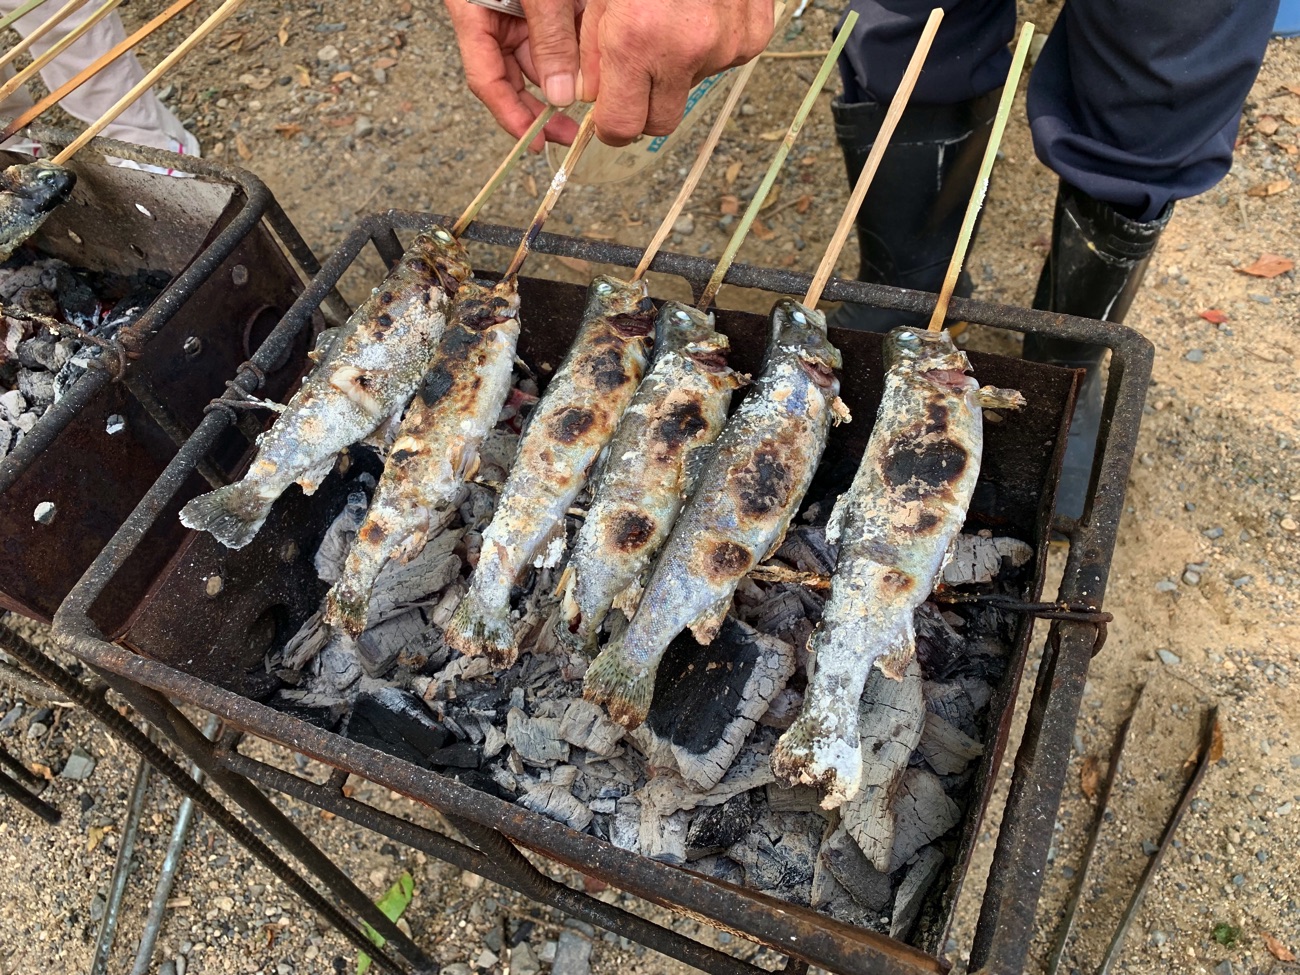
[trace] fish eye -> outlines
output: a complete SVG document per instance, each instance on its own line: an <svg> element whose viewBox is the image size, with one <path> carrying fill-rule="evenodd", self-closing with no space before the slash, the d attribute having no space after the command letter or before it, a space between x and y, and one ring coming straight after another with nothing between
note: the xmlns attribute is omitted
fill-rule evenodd
<svg viewBox="0 0 1300 975"><path fill-rule="evenodd" d="M690 320L690 315L684 310L679 310L674 313L674 317L679 321L685 322Z"/></svg>
<svg viewBox="0 0 1300 975"><path fill-rule="evenodd" d="M897 339L904 344L913 345L918 342L918 337L911 330L898 333Z"/></svg>
<svg viewBox="0 0 1300 975"><path fill-rule="evenodd" d="M442 229L438 229L434 231L434 236L440 241L447 243L451 242L452 238L448 232Z"/></svg>
<svg viewBox="0 0 1300 975"><path fill-rule="evenodd" d="M613 289L612 285L605 281L601 281L595 285L595 291L599 294L605 295L610 293Z"/></svg>
<svg viewBox="0 0 1300 975"><path fill-rule="evenodd" d="M795 322L802 325L807 323L806 317L802 311L796 309L791 316Z"/></svg>

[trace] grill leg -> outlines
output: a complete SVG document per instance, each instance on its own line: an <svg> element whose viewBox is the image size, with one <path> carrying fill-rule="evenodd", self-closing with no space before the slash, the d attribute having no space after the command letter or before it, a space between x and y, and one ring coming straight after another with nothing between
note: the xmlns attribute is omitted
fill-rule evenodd
<svg viewBox="0 0 1300 975"><path fill-rule="evenodd" d="M29 811L51 825L57 824L61 818L59 810L29 792L20 784L4 772L0 770L0 794L8 797L17 802Z"/></svg>

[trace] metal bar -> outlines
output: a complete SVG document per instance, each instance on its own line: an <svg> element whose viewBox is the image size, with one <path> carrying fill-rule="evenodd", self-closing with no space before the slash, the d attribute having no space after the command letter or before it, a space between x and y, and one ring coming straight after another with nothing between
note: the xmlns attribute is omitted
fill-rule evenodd
<svg viewBox="0 0 1300 975"><path fill-rule="evenodd" d="M57 825L61 818L61 813L55 808L37 796L28 791L18 782L4 772L0 770L0 793L12 799L17 802L29 811L51 825Z"/></svg>
<svg viewBox="0 0 1300 975"><path fill-rule="evenodd" d="M128 373L122 378L122 382L155 422L178 448L182 447L192 432L158 396L150 383L137 373ZM229 480L214 463L204 458L195 469L214 489L227 485Z"/></svg>
<svg viewBox="0 0 1300 975"><path fill-rule="evenodd" d="M104 913L98 933L90 967L90 975L105 975L116 934L122 901L131 871L136 839L149 787L150 764L142 758L138 766L125 821L122 828L117 856L111 880Z"/></svg>
<svg viewBox="0 0 1300 975"><path fill-rule="evenodd" d="M390 270L395 267L402 257L404 250L395 232L389 227L381 230L377 230L372 239L373 244L386 268Z"/></svg>
<svg viewBox="0 0 1300 975"><path fill-rule="evenodd" d="M48 704L68 704L56 696L52 696L52 688L40 681L32 677L19 668L0 659L0 683L8 685L23 695L31 697Z"/></svg>
<svg viewBox="0 0 1300 975"><path fill-rule="evenodd" d="M0 743L0 764L8 768L21 780L33 785L41 784L41 779L33 773L14 757Z"/></svg>
<svg viewBox="0 0 1300 975"><path fill-rule="evenodd" d="M287 886L333 925L358 949L367 953L382 970L405 975L402 969L383 951L379 949L332 904L301 878L288 864L208 791L195 783L180 765L174 761L134 725L74 677L8 628L0 627L0 648L18 659L41 678L56 686L103 724L113 734L136 751L158 772L165 776L184 795L189 797Z"/></svg>
<svg viewBox="0 0 1300 975"><path fill-rule="evenodd" d="M277 238L310 279L321 271L320 262L277 201L272 198L263 217ZM351 309L335 288L323 298L320 306L330 325L342 325L351 314Z"/></svg>
<svg viewBox="0 0 1300 975"><path fill-rule="evenodd" d="M188 837L194 814L194 801L186 796L181 802L147 916L144 924L131 975L147 975L164 917L166 908ZM220 725L218 718L214 715L209 717L203 729L204 736L210 740L215 737ZM197 785L203 785L203 771L193 764L190 774Z"/></svg>

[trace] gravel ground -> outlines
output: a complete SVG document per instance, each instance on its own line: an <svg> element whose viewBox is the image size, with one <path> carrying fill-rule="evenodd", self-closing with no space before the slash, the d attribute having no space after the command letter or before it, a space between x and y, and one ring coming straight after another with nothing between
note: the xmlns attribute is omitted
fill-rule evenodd
<svg viewBox="0 0 1300 975"><path fill-rule="evenodd" d="M1029 969L1042 970L1095 810L1085 791L1089 759L1104 772L1113 737L1145 685L1069 959L1079 971L1095 969L1149 849L1174 803L1205 707L1219 704L1226 752L1210 771L1129 935L1120 967L1131 974L1292 972L1286 949L1300 951L1300 713L1292 681L1300 679L1296 559L1300 551L1296 356L1300 303L1294 270L1269 278L1238 273L1266 253L1300 260L1295 234L1300 130L1300 41L1274 41L1247 108L1237 162L1221 186L1178 207L1129 320L1155 342L1158 355L1106 607L1117 617L1086 691ZM361 214L391 206L456 213L510 144L463 89L452 34L440 12L390 0L355 6L251 1L245 12L170 78L167 96L213 156L258 172L321 255L332 248ZM0 685L0 742L25 762L55 775L44 793L66 816L51 830L7 805L0 823L0 972L86 970L137 763L79 712L17 697ZM452 973L546 970L559 949L558 971L667 973L681 966L530 904L511 893L313 810L284 803L289 815L376 897L407 869L419 889L406 919L422 944ZM154 972L346 972L355 955L217 829L199 819L174 892ZM971 266L981 297L1027 305L1047 241L1055 181L1034 159L1020 110L1013 116ZM701 187L672 249L715 256L726 242L724 197L754 186L771 146L759 136L785 124L816 61L766 61ZM750 238L741 255L746 262L812 269L846 190L826 106L813 114L764 217L771 239ZM668 161L636 184L571 188L553 218L561 230L642 244L671 198L700 132ZM178 800L165 783L150 792L112 973L126 972ZM488 205L485 220L526 222L550 173L543 160L532 158ZM990 816L960 905L949 956L961 972L997 827ZM823 48L835 12L818 0L781 50ZM774 964L769 955L679 917L668 919L679 931ZM592 268L537 257L531 273L585 282ZM76 746L98 760L85 781L58 777ZM376 281L374 260L345 281L352 296ZM1021 13L1045 27L1059 5L1025 5ZM124 10L131 27L162 5L142 0ZM376 787L358 782L359 795L412 812ZM146 46L150 62L182 35L179 28ZM1006 349L1005 338L976 333L971 344ZM675 297L678 284L655 281L656 294ZM294 756L258 754L295 769ZM1213 308L1227 316L1219 325L1201 316ZM603 889L601 898L630 905L621 894Z"/></svg>

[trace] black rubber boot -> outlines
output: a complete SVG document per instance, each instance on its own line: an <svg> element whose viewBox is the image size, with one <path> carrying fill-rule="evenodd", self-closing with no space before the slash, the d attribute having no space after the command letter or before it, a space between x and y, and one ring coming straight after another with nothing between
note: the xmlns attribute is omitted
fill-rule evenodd
<svg viewBox="0 0 1300 975"><path fill-rule="evenodd" d="M910 105L902 117L856 220L861 254L860 280L931 292L939 291L974 185L1000 95L1000 89L972 100L952 105ZM837 136L844 154L850 186L855 184L884 121L888 106L871 102L846 104L837 97L831 105ZM847 303L831 315L832 325L882 333L900 325L924 325L926 317ZM970 278L964 272L955 293L963 297L971 295Z"/></svg>
<svg viewBox="0 0 1300 975"><path fill-rule="evenodd" d="M1123 321L1142 282L1152 252L1173 211L1172 202L1154 221L1142 222L1125 217L1109 205L1062 181L1057 193L1050 252L1041 272L1033 308L1118 323ZM1103 392L1101 367L1107 350L1097 346L1027 334L1023 354L1026 359L1088 371L1076 402L1056 502L1056 514L1073 519L1082 517L1101 418Z"/></svg>

